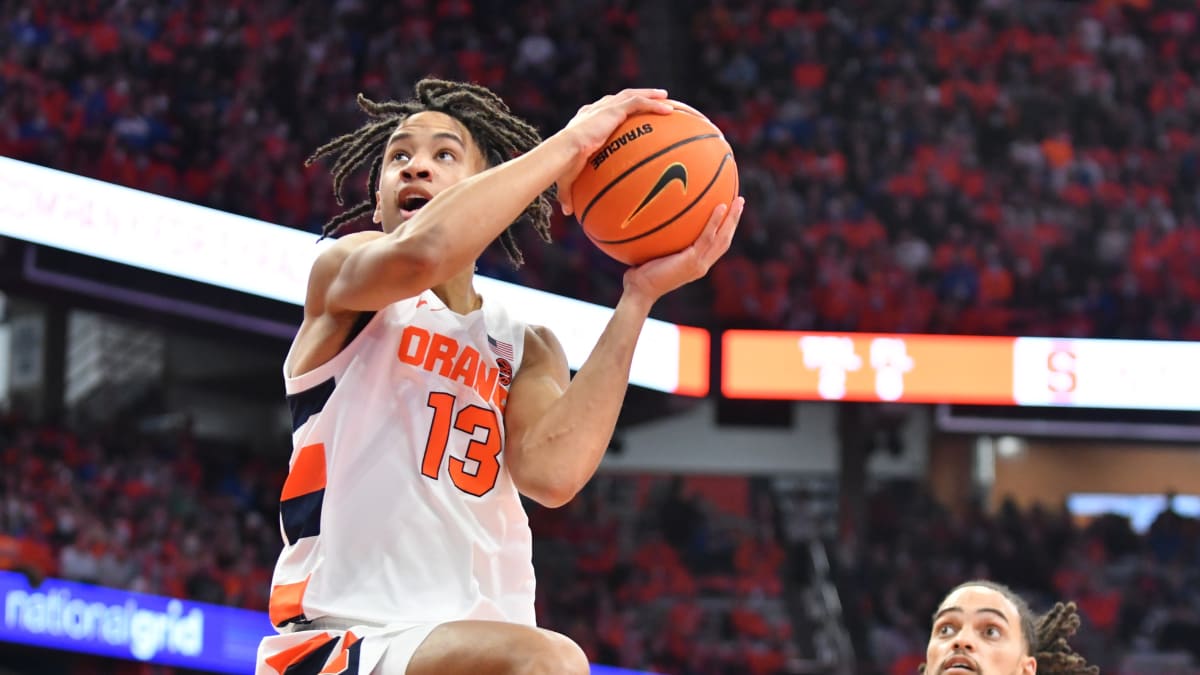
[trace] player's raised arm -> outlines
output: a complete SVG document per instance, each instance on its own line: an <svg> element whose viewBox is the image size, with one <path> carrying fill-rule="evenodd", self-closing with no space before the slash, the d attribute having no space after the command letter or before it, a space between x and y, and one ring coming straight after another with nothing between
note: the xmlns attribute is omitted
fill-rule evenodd
<svg viewBox="0 0 1200 675"><path fill-rule="evenodd" d="M507 462L516 485L523 494L547 506L555 507L567 503L594 474L610 441L625 396L634 349L653 302L666 293L705 275L714 262L728 249L745 203L739 196L730 209L719 205L697 241L681 252L647 262L626 272L622 296L601 338L573 380L569 380L565 354L555 337L544 329L528 331L524 361L510 392L506 417L508 435Z"/></svg>

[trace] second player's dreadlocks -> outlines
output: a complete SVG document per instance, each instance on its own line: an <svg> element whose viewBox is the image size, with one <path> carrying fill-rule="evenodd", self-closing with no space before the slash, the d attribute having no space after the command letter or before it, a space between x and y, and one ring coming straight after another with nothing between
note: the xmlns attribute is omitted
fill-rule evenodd
<svg viewBox="0 0 1200 675"><path fill-rule="evenodd" d="M1085 658L1073 650L1067 640L1076 633L1080 625L1080 619L1075 602L1064 603L1058 602L1044 615L1036 616L1025 600L1005 585L985 580L976 580L963 583L951 590L947 595L966 587L982 587L998 592L1007 598L1018 610L1022 632L1025 637L1028 654L1036 658L1038 675L1099 675L1098 666L1089 666ZM918 670L922 673L926 671L923 663Z"/></svg>
<svg viewBox="0 0 1200 675"><path fill-rule="evenodd" d="M489 89L479 85L424 78L415 85L415 98L404 101L374 102L359 94L356 102L371 120L355 131L338 137L318 148L305 162L307 167L324 155L333 155L333 192L339 205L343 204L342 189L346 178L365 163L371 166L367 182L368 198L331 219L324 227L322 237L335 235L343 225L374 212L376 206L376 192L381 168L380 159L386 142L398 124L410 115L427 111L441 112L455 119L465 127L481 150L489 167L494 167L535 147L542 140L534 127L512 113L507 104ZM519 218L502 233L500 240L514 266L523 265L523 258L513 229L520 223L528 219L543 241L550 242L551 200L556 197L556 188L551 186L529 205Z"/></svg>

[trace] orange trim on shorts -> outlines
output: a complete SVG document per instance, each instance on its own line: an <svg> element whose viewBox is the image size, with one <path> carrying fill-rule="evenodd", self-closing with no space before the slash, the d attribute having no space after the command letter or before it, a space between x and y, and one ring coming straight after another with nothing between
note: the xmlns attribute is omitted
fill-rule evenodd
<svg viewBox="0 0 1200 675"><path fill-rule="evenodd" d="M277 585L272 587L269 603L269 619L273 625L280 626L292 619L303 616L302 600L308 584L310 577L306 577L303 581L294 583Z"/></svg>
<svg viewBox="0 0 1200 675"><path fill-rule="evenodd" d="M299 661L334 638L328 632L323 632L265 659L266 664L282 675L290 665Z"/></svg>
<svg viewBox="0 0 1200 675"><path fill-rule="evenodd" d="M678 382L674 393L682 395L702 397L708 395L710 383L710 334L704 329L687 326L678 326L679 342Z"/></svg>
<svg viewBox="0 0 1200 675"><path fill-rule="evenodd" d="M318 443L302 447L286 478L282 491L281 500L286 500L321 490L326 487L326 470L324 444Z"/></svg>
<svg viewBox="0 0 1200 675"><path fill-rule="evenodd" d="M337 675L343 672L348 666L348 655L349 649L361 639L348 630L343 637L341 647L336 657L329 661L323 669L317 675Z"/></svg>

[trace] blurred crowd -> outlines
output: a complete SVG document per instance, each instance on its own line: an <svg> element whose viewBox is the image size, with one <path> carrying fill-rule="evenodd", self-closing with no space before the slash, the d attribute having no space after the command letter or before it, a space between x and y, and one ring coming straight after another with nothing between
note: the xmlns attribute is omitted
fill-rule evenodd
<svg viewBox="0 0 1200 675"><path fill-rule="evenodd" d="M723 322L806 329L1199 339L1200 335L1200 162L1197 15L1194 2L1130 0L899 0L892 2L813 0L713 1L698 12L690 27L696 62L689 97L724 129L736 146L749 207L732 256L715 272L716 310Z"/></svg>
<svg viewBox="0 0 1200 675"><path fill-rule="evenodd" d="M767 492L753 489L745 477L717 476L701 477L601 474L572 503L560 510L534 509L530 516L535 538L539 624L561 631L578 641L593 662L676 675L773 675L786 672L798 656L784 597L785 552L777 532L775 514Z"/></svg>
<svg viewBox="0 0 1200 675"><path fill-rule="evenodd" d="M34 582L48 576L149 593L266 611L270 588L270 575L281 545L278 522L278 499L286 466L198 444L189 434L154 435L98 433L85 437L57 427L27 424L14 415L0 418L0 548L21 552L1 559L5 567L26 572Z"/></svg>
<svg viewBox="0 0 1200 675"><path fill-rule="evenodd" d="M805 329L1036 334L1200 339L1200 226L1200 151L1195 134L1200 95L1193 80L1200 57L1193 3L1182 0L895 0L758 0L688 4L688 22L648 21L646 9L629 0L539 3L492 0L368 2L129 0L119 3L6 3L0 21L6 38L0 76L0 153L316 232L335 209L325 168L301 165L308 151L363 121L352 96L397 97L425 74L476 81L495 89L547 133L557 130L581 104L625 86L643 84L655 44L682 44L693 57L672 64L672 93L711 115L734 145L749 206L732 254L697 289L667 300L660 313L696 323ZM619 267L590 245L577 226L557 215L551 248L525 233L528 266L515 274L498 251L484 255L481 272L602 303L619 294ZM356 180L351 199L366 194Z"/></svg>

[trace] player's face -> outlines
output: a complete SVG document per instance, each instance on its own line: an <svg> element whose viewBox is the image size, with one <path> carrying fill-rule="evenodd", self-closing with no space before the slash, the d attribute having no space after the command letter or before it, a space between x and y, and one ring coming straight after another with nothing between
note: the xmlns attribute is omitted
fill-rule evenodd
<svg viewBox="0 0 1200 675"><path fill-rule="evenodd" d="M483 170L487 166L481 152L465 127L449 115L433 111L414 114L400 123L386 145L383 157L374 220L390 232L411 217L432 198L449 187Z"/></svg>
<svg viewBox="0 0 1200 675"><path fill-rule="evenodd" d="M975 673L982 675L1035 675L1036 659L1027 655L1018 610L1004 595L991 589L977 586L969 586L954 591L942 603L935 617L926 655L926 674L933 675Z"/></svg>

